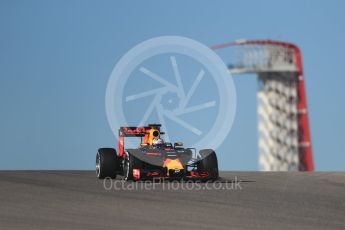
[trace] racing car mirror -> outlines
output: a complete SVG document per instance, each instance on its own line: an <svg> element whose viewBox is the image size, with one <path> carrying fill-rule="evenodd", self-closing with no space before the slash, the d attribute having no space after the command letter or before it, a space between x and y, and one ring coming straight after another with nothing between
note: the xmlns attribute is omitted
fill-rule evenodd
<svg viewBox="0 0 345 230"><path fill-rule="evenodd" d="M183 147L183 142L175 142L174 145L175 148L178 147L176 148Z"/></svg>

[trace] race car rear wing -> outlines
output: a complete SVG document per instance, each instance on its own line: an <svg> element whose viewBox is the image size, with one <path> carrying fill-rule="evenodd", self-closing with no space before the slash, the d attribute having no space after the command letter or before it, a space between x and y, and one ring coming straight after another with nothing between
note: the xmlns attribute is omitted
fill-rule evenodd
<svg viewBox="0 0 345 230"><path fill-rule="evenodd" d="M144 137L145 142L149 142L148 140L151 138L150 135L152 132L154 135L154 137L164 134L165 133L160 131L161 125L162 124L149 124L148 126L136 127L120 127L119 132L118 145L119 149L118 153L119 157L123 157L124 155L124 138L127 137ZM157 131L157 134L155 134L155 131ZM154 130L154 132L151 131Z"/></svg>

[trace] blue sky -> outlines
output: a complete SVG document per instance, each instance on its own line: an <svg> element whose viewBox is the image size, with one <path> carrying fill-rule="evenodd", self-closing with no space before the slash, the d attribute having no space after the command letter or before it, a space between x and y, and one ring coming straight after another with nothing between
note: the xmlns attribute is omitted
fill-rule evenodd
<svg viewBox="0 0 345 230"><path fill-rule="evenodd" d="M343 1L163 1L20 1L0 0L0 140L1 152L0 169L93 169L95 154L98 147L116 145L115 140L107 122L104 101L106 84L116 62L133 46L152 37L167 35L174 35L188 37L208 45L231 41L241 38L254 39L273 39L294 42L302 49L308 99L315 165L317 170L327 171L345 170L345 144L343 131L345 130L345 92L344 88L345 18ZM258 170L257 157L256 97L257 83L254 76L243 76L234 78L237 91L237 111L233 128L218 152L227 153L222 155L221 168L231 170Z"/></svg>

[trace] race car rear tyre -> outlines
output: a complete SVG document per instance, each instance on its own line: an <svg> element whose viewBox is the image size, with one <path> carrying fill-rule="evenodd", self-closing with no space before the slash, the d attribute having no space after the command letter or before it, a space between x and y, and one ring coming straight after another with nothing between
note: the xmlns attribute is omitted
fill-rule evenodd
<svg viewBox="0 0 345 230"><path fill-rule="evenodd" d="M96 175L99 179L103 179L109 177L113 179L117 178L116 177L119 164L119 160L115 149L111 148L100 148L97 153L96 158Z"/></svg>
<svg viewBox="0 0 345 230"><path fill-rule="evenodd" d="M137 158L130 154L131 153L126 152L126 157L124 162L123 169L124 180L127 181L134 181L138 179L134 177L133 173L133 169L138 169L140 170L142 168L143 162L141 161Z"/></svg>
<svg viewBox="0 0 345 230"><path fill-rule="evenodd" d="M211 149L202 149L204 150L200 150L199 152L201 159L198 163L198 169L199 173L206 173L209 175L204 179L210 180L214 180L219 178L218 163L216 153Z"/></svg>

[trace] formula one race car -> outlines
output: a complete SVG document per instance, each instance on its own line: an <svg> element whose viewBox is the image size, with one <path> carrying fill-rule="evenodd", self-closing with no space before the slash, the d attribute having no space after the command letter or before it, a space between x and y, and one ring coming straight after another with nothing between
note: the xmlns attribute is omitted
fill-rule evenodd
<svg viewBox="0 0 345 230"><path fill-rule="evenodd" d="M189 179L214 180L219 178L217 157L214 151L210 149L201 149L197 155L195 148L184 148L182 142L177 142L173 145L164 141L161 137L164 133L160 131L161 124L149 124L148 126L142 127L122 127L119 129L118 150L118 154L114 148L100 148L97 153L96 160L96 176L101 179L108 178L116 178L117 175L122 175L125 180L142 180L156 178L179 179ZM135 149L125 149L124 144L125 137L140 137L141 141L140 146Z"/></svg>

